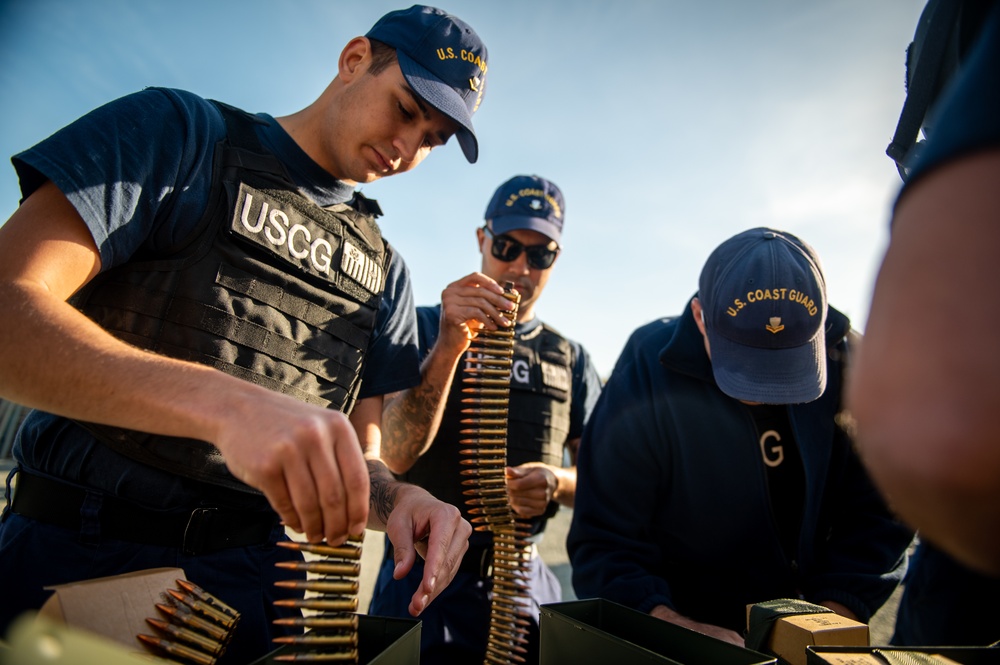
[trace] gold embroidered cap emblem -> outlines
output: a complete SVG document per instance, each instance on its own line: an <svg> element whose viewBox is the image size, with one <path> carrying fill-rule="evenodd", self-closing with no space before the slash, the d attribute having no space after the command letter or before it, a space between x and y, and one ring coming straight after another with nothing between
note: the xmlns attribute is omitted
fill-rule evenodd
<svg viewBox="0 0 1000 665"><path fill-rule="evenodd" d="M786 327L781 323L781 317L771 317L769 320L769 325L765 326L767 330L774 334L778 333Z"/></svg>

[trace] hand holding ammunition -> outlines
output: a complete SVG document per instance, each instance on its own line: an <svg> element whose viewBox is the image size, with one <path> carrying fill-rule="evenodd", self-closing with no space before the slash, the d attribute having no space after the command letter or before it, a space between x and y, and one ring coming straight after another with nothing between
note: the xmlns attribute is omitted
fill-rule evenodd
<svg viewBox="0 0 1000 665"><path fill-rule="evenodd" d="M481 329L492 330L507 328L513 323L509 316L513 307L510 300L503 295L503 288L493 279L477 271L448 285L442 292L440 334L437 344L456 349L456 354L463 352L468 348L469 342Z"/></svg>
<svg viewBox="0 0 1000 665"><path fill-rule="evenodd" d="M506 467L507 491L511 507L518 516L528 518L544 514L548 505L555 497L559 483L558 476L553 468L543 463L538 462L524 464L517 467Z"/></svg>
<svg viewBox="0 0 1000 665"><path fill-rule="evenodd" d="M286 526L305 535L310 542L324 540L333 545L340 544L351 534L362 534L368 520L369 502L369 476L357 434L347 417L338 411L323 408L244 382L237 382L240 391L253 391L243 399L235 397L226 403L233 407L224 413L214 442L225 457L228 468L235 476L263 492Z"/></svg>

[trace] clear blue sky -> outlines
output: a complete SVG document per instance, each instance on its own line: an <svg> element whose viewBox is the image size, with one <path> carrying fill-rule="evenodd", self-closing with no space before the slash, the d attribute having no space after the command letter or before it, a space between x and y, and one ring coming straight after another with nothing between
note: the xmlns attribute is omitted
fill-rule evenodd
<svg viewBox="0 0 1000 665"><path fill-rule="evenodd" d="M886 242L890 206L901 183L885 153L904 98L904 54L925 0L448 0L435 4L469 21L485 41L490 55L486 97L475 121L482 149L479 164L468 166L454 142L436 152L416 170L363 188L384 207L383 230L411 267L417 304L435 304L446 284L480 267L474 233L494 188L513 174L536 172L561 186L567 205L564 251L536 312L587 348L606 377L630 332L651 319L678 313L695 290L703 260L719 242L748 227L764 225L791 231L815 246L824 263L831 302L863 329L875 273ZM151 85L183 88L257 112L290 114L314 100L333 76L341 47L387 12L411 3L331 0L0 0L0 150L5 160L101 103ZM0 223L15 210L20 195L12 166L0 170Z"/></svg>

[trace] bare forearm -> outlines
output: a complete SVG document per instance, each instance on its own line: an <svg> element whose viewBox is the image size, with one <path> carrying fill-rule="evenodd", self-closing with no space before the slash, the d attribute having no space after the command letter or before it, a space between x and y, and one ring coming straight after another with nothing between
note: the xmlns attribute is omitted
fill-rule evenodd
<svg viewBox="0 0 1000 665"><path fill-rule="evenodd" d="M576 482L577 475L575 466L573 467L552 467L557 479L557 488L553 498L561 505L569 508L573 507L575 502Z"/></svg>
<svg viewBox="0 0 1000 665"><path fill-rule="evenodd" d="M405 473L428 450L438 431L455 370L462 354L446 353L435 347L424 361L421 370L421 383L417 386L397 393L386 401L382 416L382 431L381 458L394 473Z"/></svg>
<svg viewBox="0 0 1000 665"><path fill-rule="evenodd" d="M996 575L1000 570L1000 448L996 443L996 415L1000 410L1000 393L995 389L1000 360L994 337L1000 322L1000 311L992 303L1000 229L996 223L1000 203L995 184L1000 175L1000 151L994 150L959 160L924 177L897 204L892 240L878 276L865 336L848 392L849 406L858 423L858 445L866 465L894 509L925 536L966 564Z"/></svg>
<svg viewBox="0 0 1000 665"><path fill-rule="evenodd" d="M0 327L0 383L5 399L73 418L163 434L213 440L213 418L228 407L219 404L223 399L235 404L241 397L250 398L245 389L250 386L209 368L148 353L117 340L68 304L52 297L38 286L7 282L0 286L0 311L6 312L4 325Z"/></svg>

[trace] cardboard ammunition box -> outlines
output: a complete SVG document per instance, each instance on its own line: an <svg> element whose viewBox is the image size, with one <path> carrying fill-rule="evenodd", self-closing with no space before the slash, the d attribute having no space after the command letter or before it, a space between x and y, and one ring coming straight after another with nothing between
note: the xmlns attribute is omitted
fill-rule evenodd
<svg viewBox="0 0 1000 665"><path fill-rule="evenodd" d="M421 628L419 620L359 615L358 637L359 641L359 665L419 665ZM287 655L303 648L288 645L274 651L263 658L253 662L251 665L280 665L281 661L276 660L276 656Z"/></svg>
<svg viewBox="0 0 1000 665"><path fill-rule="evenodd" d="M548 604L541 607L540 626L540 665L582 665L615 663L621 665L654 664L683 665L772 665L777 662L774 658L715 639L603 599L595 599Z"/></svg>
<svg viewBox="0 0 1000 665"><path fill-rule="evenodd" d="M176 580L187 579L182 568L156 568L136 572L49 587L53 594L38 612L38 616L56 623L62 623L77 629L103 636L137 652L149 653L136 636L141 633L150 635L155 632L145 619L162 617L154 605L163 602L161 595L168 589L177 589Z"/></svg>
<svg viewBox="0 0 1000 665"><path fill-rule="evenodd" d="M859 647L811 646L807 648L807 665L883 665L887 662L907 663L913 665L997 665L1000 661L1000 648L978 647L905 647L883 646ZM892 657L893 661L887 661L886 657Z"/></svg>
<svg viewBox="0 0 1000 665"><path fill-rule="evenodd" d="M770 634L766 651L775 655L783 662L793 665L806 665L806 649L810 646L869 646L869 630L866 624L855 621L834 613L818 613L816 614L800 614L781 617L775 621Z"/></svg>
<svg viewBox="0 0 1000 665"><path fill-rule="evenodd" d="M37 614L39 624L73 628L63 633L73 636L80 632L107 640L111 648L118 646L122 655L133 655L151 662L151 652L136 638L138 634L156 635L156 631L146 622L146 618L163 618L154 605L164 602L161 595L169 589L177 589L176 580L187 578L181 568L157 568L51 587L53 593ZM359 616L359 665L415 665L419 664L420 624L417 620ZM277 649L252 665L278 663L272 658L279 653L290 653L302 648L290 645ZM47 662L66 664L100 662L92 660L75 660L68 654L65 660ZM8 662L21 664L19 652L16 659Z"/></svg>

